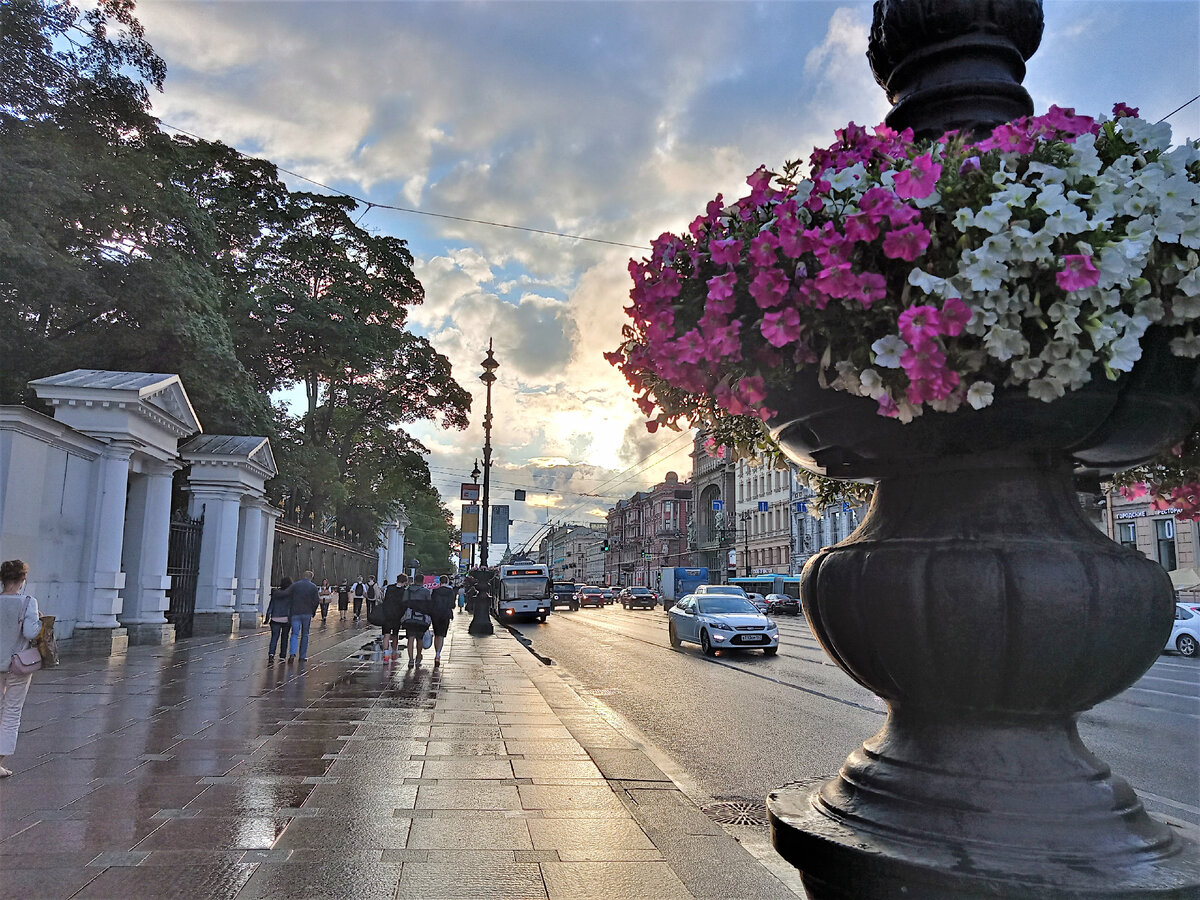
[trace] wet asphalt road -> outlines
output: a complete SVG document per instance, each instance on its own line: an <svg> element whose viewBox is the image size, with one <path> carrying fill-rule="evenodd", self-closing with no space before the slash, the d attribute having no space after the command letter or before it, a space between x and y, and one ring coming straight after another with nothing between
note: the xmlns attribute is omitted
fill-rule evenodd
<svg viewBox="0 0 1200 900"><path fill-rule="evenodd" d="M781 647L778 657L768 658L758 651L723 651L714 660L703 657L698 646L686 644L678 652L669 647L664 610L624 610L617 604L601 609L557 610L546 624L523 623L516 626L538 652L564 668L593 696L638 728L657 749L664 752L695 789L711 798L761 801L769 791L789 782L834 774L850 751L884 724L885 704L829 662L801 617L780 617ZM1200 660L1164 654L1137 685L1081 717L1080 731L1087 746L1135 786L1151 813L1200 826Z"/></svg>

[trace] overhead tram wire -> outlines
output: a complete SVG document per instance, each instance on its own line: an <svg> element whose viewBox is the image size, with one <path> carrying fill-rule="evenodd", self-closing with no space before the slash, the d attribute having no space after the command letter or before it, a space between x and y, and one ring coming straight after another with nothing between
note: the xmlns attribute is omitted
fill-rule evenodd
<svg viewBox="0 0 1200 900"><path fill-rule="evenodd" d="M1178 107L1156 122L1155 124L1159 124L1165 121L1178 112L1179 112L1200 98L1200 94L1196 95Z"/></svg>
<svg viewBox="0 0 1200 900"><path fill-rule="evenodd" d="M525 226L453 215L370 201L348 192L335 188L310 177L275 164L276 170L329 191L333 195L350 199L366 207L355 223L357 225L372 208L385 209L410 214L513 230L568 239L645 251L647 246ZM160 119L159 124L163 127L199 140L207 141L208 139L182 128L166 123ZM249 159L247 155L236 148L230 147L241 157Z"/></svg>

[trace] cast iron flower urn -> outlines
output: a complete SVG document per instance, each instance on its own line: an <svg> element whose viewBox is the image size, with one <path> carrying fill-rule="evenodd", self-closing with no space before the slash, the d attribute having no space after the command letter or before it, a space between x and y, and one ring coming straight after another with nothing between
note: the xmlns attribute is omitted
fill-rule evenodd
<svg viewBox="0 0 1200 900"><path fill-rule="evenodd" d="M827 475L878 480L869 513L851 538L812 557L803 572L802 603L812 629L835 663L888 704L886 725L847 758L836 777L817 788L781 788L768 798L774 845L798 869L813 900L948 900L952 898L1200 898L1200 852L1174 829L1149 817L1132 788L1085 748L1075 726L1080 713L1126 689L1153 664L1171 630L1174 594L1162 566L1108 539L1083 517L1072 480L1078 467L1108 470L1140 463L1178 441L1200 420L1200 361L1173 356L1149 334L1134 370L1111 381L1103 376L1051 403L1003 390L987 408L927 415L906 424L879 415L872 400L822 388L815 380L768 402L777 411L770 430L790 458ZM1033 110L1020 81L1042 34L1041 6L1033 0L891 2L875 2L869 59L895 106L888 124L935 136L950 128L986 129Z"/></svg>

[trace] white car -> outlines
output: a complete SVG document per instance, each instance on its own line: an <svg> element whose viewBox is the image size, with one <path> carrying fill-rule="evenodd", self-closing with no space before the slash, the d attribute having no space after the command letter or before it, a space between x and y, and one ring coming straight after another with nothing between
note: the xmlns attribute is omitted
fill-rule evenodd
<svg viewBox="0 0 1200 900"><path fill-rule="evenodd" d="M705 655L712 655L722 648L761 648L767 656L773 656L778 652L779 636L777 624L759 611L747 598L729 593L689 594L668 610L668 634L671 645L677 648L685 641L699 643Z"/></svg>
<svg viewBox="0 0 1200 900"><path fill-rule="evenodd" d="M744 589L736 585L720 584L707 584L698 586L694 592L697 595L712 594L729 594L745 598L747 595Z"/></svg>
<svg viewBox="0 0 1200 900"><path fill-rule="evenodd" d="M1165 646L1164 650L1176 650L1185 657L1194 657L1200 644L1200 615L1190 609L1188 605L1177 603L1176 607L1174 628Z"/></svg>

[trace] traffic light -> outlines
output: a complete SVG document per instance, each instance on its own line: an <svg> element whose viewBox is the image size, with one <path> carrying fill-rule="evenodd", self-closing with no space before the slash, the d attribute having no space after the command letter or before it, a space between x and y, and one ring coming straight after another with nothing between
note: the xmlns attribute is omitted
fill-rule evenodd
<svg viewBox="0 0 1200 900"><path fill-rule="evenodd" d="M609 552L610 548L609 540L604 540L602 547L602 552Z"/></svg>

